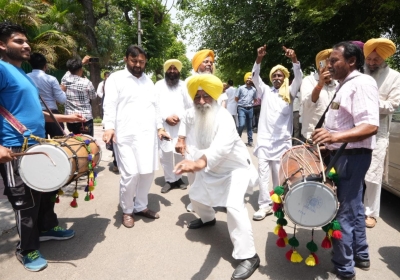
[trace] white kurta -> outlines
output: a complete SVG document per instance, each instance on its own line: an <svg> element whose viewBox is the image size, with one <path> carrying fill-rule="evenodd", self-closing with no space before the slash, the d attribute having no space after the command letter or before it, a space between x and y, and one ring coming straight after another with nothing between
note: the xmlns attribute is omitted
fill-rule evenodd
<svg viewBox="0 0 400 280"><path fill-rule="evenodd" d="M189 198L205 205L214 207L221 206L242 210L244 196L249 187L253 187L258 182L258 175L256 170L251 161L251 158L246 147L239 137L234 122L231 115L227 110L220 108L216 117L216 123L214 129L214 137L211 145L208 149L202 150L198 150L195 154L195 159L199 158L204 154L207 159L207 167L199 172L196 173L196 177L189 192ZM189 126L193 124L194 118L188 124Z"/></svg>
<svg viewBox="0 0 400 280"><path fill-rule="evenodd" d="M228 98L227 101L227 109L230 113L230 114L234 116L237 115L237 103L235 99L237 89L234 87L232 86L227 89L226 90L225 92Z"/></svg>
<svg viewBox="0 0 400 280"><path fill-rule="evenodd" d="M294 63L293 65L294 79L290 87L291 103L285 102L279 94L279 91L272 87L270 87L263 82L260 77L260 64L255 63L252 70L253 76L253 82L257 89L258 98L261 98L261 108L258 127L257 144L254 150L254 155L260 159L275 160L279 160L282 154L287 150L291 148L292 144L291 140L293 128L293 100L299 91L302 80L302 72L300 67L300 63Z"/></svg>
<svg viewBox="0 0 400 280"><path fill-rule="evenodd" d="M105 88L106 94L104 102L104 118L103 123L106 130L111 129L115 129L116 141L116 145L120 155L124 157L122 163L129 165L129 161L136 161L135 167L128 171L133 174L137 173L142 174L146 174L151 173L158 169L158 157L157 128L163 127L157 117L158 113L155 90L153 82L144 74L139 78L134 77L126 68L111 74L107 81ZM134 158L124 158L133 152Z"/></svg>
<svg viewBox="0 0 400 280"><path fill-rule="evenodd" d="M384 165L384 161L389 140L389 132L392 115L395 110L399 107L400 99L400 73L387 67L376 81L379 89L379 128L376 137L376 147L373 152L371 164L365 178L366 181L381 185Z"/></svg>
<svg viewBox="0 0 400 280"><path fill-rule="evenodd" d="M315 104L312 100L312 92L315 87L318 83L319 77L319 73L314 73L304 78L302 82L300 90L301 104L302 109L301 113L302 123L302 135L307 139L311 137L311 134L314 130L316 125L332 99L336 89L337 83L333 81L328 85L324 84L323 88L320 92L319 98Z"/></svg>

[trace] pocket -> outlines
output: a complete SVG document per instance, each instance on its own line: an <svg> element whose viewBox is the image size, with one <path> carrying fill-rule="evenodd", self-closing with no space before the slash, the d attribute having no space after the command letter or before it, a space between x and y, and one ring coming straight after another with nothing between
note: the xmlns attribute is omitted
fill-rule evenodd
<svg viewBox="0 0 400 280"><path fill-rule="evenodd" d="M23 186L8 188L7 195L8 199L12 206L14 210L23 210L28 209L34 207L34 201L32 191L30 188L25 185L21 185Z"/></svg>

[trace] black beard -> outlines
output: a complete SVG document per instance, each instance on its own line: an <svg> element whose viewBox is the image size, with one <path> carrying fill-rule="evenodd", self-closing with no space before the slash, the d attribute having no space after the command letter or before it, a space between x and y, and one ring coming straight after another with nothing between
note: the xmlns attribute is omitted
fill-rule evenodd
<svg viewBox="0 0 400 280"><path fill-rule="evenodd" d="M142 75L144 71L144 68L133 66L135 67L129 68L128 67L129 72L134 76L138 78L140 78Z"/></svg>
<svg viewBox="0 0 400 280"><path fill-rule="evenodd" d="M167 73L165 73L165 80L168 86L173 88L177 86L179 82L180 78L180 73L178 72L177 74Z"/></svg>
<svg viewBox="0 0 400 280"><path fill-rule="evenodd" d="M26 58L21 55L20 51L15 49L9 48L7 48L6 51L6 56L12 60L17 61L26 61L30 58Z"/></svg>

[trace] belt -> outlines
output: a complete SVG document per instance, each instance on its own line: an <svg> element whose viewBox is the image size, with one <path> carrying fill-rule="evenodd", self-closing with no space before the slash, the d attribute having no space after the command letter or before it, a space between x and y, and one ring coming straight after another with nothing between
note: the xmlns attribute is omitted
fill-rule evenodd
<svg viewBox="0 0 400 280"><path fill-rule="evenodd" d="M247 109L253 108L253 106L237 106L239 107Z"/></svg>
<svg viewBox="0 0 400 280"><path fill-rule="evenodd" d="M367 148L355 148L353 149L345 149L342 154L343 155L353 155L368 154L372 154L372 150ZM331 150L331 154L334 155L336 154L338 150Z"/></svg>

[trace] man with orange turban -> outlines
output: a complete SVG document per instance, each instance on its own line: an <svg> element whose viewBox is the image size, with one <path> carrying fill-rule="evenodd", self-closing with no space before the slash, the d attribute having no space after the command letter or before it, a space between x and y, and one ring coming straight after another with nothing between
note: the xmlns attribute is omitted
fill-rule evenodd
<svg viewBox="0 0 400 280"><path fill-rule="evenodd" d="M253 148L253 136L252 138L253 133L252 129L253 113L253 104L257 99L257 93L256 89L253 85L252 79L251 72L249 72L244 75L244 80L245 84L239 87L236 93L235 100L237 101L238 119L238 126L237 128L239 136L241 137L245 124L247 126L247 132L248 142L246 145Z"/></svg>
<svg viewBox="0 0 400 280"><path fill-rule="evenodd" d="M223 90L222 82L216 76L209 74L192 76L187 82L188 93L194 102L194 107L189 109L191 118L187 121L187 126L192 130L195 137L195 147L189 151L194 160L184 160L175 166L175 173L180 174L185 172L197 173L189 191L189 195L193 208L200 218L192 221L188 225L188 229L197 229L208 226L212 226L216 224L214 207L222 206L227 208L227 223L230 236L234 246L232 257L241 261L233 273L231 279L248 279L259 266L260 259L256 253L252 229L244 199L245 193L257 183L257 172L251 161L249 152L237 133L235 124L230 113L219 105L217 101Z"/></svg>
<svg viewBox="0 0 400 280"><path fill-rule="evenodd" d="M253 82L257 90L258 97L261 99L261 109L258 127L257 144L253 154L258 157L259 162L258 166L259 176L259 199L258 197L259 210L253 214L253 220L261 220L272 211L271 207L272 203L269 192L269 178L271 169L273 184L274 187L280 184L278 176L279 175L280 159L283 153L292 147L292 143L291 139L293 128L293 101L299 90L302 80L302 72L294 50L283 47L286 57L290 58L293 64L294 78L290 87L289 84L289 73L288 69L281 65L277 65L271 69L269 77L273 85L271 88L263 82L260 77L260 65L266 53L266 47L265 45L257 49L257 58L252 70Z"/></svg>
<svg viewBox="0 0 400 280"><path fill-rule="evenodd" d="M364 198L364 202L366 221L366 226L370 228L374 227L380 212L380 206L381 186L386 152L389 142L389 127L392 117L393 112L399 107L400 99L400 73L390 68L384 61L395 53L396 47L391 40L382 38L371 39L366 42L363 49L365 57L365 73L373 77L377 83L379 90L379 112L380 116L379 127L376 137L376 146L373 151L371 164L365 178L366 189Z"/></svg>
<svg viewBox="0 0 400 280"><path fill-rule="evenodd" d="M194 72L201 74L206 73L213 74L214 70L214 58L215 56L213 51L208 49L204 49L199 51L193 56L192 61L192 65Z"/></svg>
<svg viewBox="0 0 400 280"><path fill-rule="evenodd" d="M326 49L319 52L316 56L316 67L317 71L315 73L308 76L303 79L300 90L301 105L302 109L301 113L302 121L302 136L307 139L311 137L311 134L314 130L316 125L325 111L335 92L337 84L332 78L326 66L327 66L326 60L328 59L332 49Z"/></svg>
<svg viewBox="0 0 400 280"><path fill-rule="evenodd" d="M164 62L164 66L165 78L156 82L155 87L157 95L157 99L160 116L162 118L163 126L167 134L170 136L171 140L163 139L159 140L159 147L160 163L163 168L165 183L161 190L161 193L168 193L171 189L178 188L183 190L187 188L187 186L182 180L181 175L177 175L173 171L175 164L182 160L182 156L174 152L174 148L178 138L178 131L181 124L181 120L186 110L192 107L192 101L188 95L185 83L180 78L180 74L182 67L182 63L176 59L170 59Z"/></svg>

